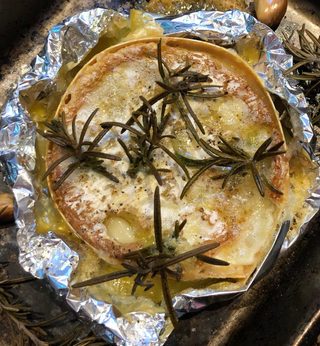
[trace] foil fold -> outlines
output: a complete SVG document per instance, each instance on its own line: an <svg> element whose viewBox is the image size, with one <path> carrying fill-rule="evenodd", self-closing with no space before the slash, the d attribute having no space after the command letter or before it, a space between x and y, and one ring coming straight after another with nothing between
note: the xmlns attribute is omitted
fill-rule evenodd
<svg viewBox="0 0 320 346"><path fill-rule="evenodd" d="M125 319L112 305L94 299L81 290L69 290L68 285L70 278L78 263L79 256L53 233L37 235L33 208L37 195L32 174L36 164L35 149L35 125L23 105L21 95L34 99L42 92L48 94L56 81L61 66L69 70L81 62L107 31L108 25L113 19L122 15L114 11L97 8L67 19L55 26L49 33L43 52L34 59L29 72L18 85L2 116L0 126L0 162L7 181L13 188L17 204L18 243L20 248L19 261L24 269L39 278L47 278L56 291L61 294L67 293L67 301L74 310L87 316L94 322L93 329L107 340L123 346L146 345L161 346L165 341L168 333L164 314L157 313L153 316L142 312L132 312ZM296 83L283 77L283 71L292 66L292 56L286 54L279 39L272 30L248 14L237 10L224 12L210 11L201 11L174 17L154 16L168 35L196 38L230 47L251 33L260 37L263 47L260 59L253 67L262 79L266 87L271 93L280 97L288 107L295 136L300 140L313 161L317 162L310 145L313 133L308 116L308 105L301 91L295 87ZM286 250L296 239L289 241L285 238L291 224L288 220L281 227L267 256L248 284L232 288L228 292L211 289L199 289L175 296L172 300L178 316L201 309L216 300L226 300L244 292L271 270L281 251ZM301 233L320 206L320 189L316 189L306 200L313 208L300 230ZM319 187L320 179L318 173L317 181Z"/></svg>

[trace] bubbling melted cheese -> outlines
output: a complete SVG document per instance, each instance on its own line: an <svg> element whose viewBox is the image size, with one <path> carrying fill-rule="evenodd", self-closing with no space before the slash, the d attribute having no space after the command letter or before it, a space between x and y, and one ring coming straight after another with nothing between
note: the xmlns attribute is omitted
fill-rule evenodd
<svg viewBox="0 0 320 346"><path fill-rule="evenodd" d="M177 254L211 242L220 242L220 247L208 253L231 263L229 267L216 267L191 259L183 262L183 280L196 280L209 277L247 279L271 243L279 224L278 220L287 201L288 181L288 158L284 155L270 160L264 169L267 176L285 194L281 196L268 192L266 197L261 197L249 172L246 176L235 177L225 189L220 188L222 182L210 179L222 169L213 167L200 177L181 201L180 194L186 183L185 174L177 164L161 150L155 150L153 159L156 167L170 169L171 173L162 173L161 202L163 234L171 234L176 220L180 222L187 218L187 224L181 233L179 241L175 245ZM122 161L105 161L104 164L110 172L120 179L119 185L91 170L83 168L77 169L57 191L52 193L56 205L71 227L109 263L118 263L122 254L153 243L153 193L157 184L154 177L141 171L134 180L125 173L130 166L128 159L115 138L120 137L128 145L132 142L128 131L121 135L119 129L113 127L100 143L98 150L121 157ZM203 43L188 43L189 40L163 39L163 57L169 66L182 67L188 55L192 70L210 75L216 85L221 85L226 95L216 100L191 98L189 102L205 128L205 134L199 136L215 147L218 142L218 136L222 135L229 140L234 137L239 138L237 145L252 154L271 135L274 139L274 144L282 140L282 133L277 118L261 84L245 64L245 73L236 73L238 61L234 66L225 62L223 58L224 54L230 59L230 54L215 47L218 58L211 52L209 47L201 48ZM147 52L155 54L157 41L151 39L122 46L109 52L103 52L86 65L70 86L61 102L58 113L65 111L70 131L73 117L77 114L76 126L78 137L87 118L96 107L100 109L91 124L85 139L91 142L100 130L100 123L107 121L116 121L125 123L141 104L140 94L149 99L162 90L154 81L161 79L156 60L143 54ZM198 159L208 157L192 138L175 106L167 109L171 115L166 134L178 134L176 140L167 139L163 144L171 150ZM72 160L70 159L54 170L50 177L50 187L63 174ZM47 158L48 166L63 154L63 150L55 145L51 145ZM160 114L161 103L157 103L154 108ZM190 169L191 176L196 172Z"/></svg>

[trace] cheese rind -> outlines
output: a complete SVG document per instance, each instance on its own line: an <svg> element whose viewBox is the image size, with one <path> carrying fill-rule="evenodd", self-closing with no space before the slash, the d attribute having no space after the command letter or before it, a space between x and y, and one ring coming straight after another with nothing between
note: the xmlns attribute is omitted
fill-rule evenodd
<svg viewBox="0 0 320 346"><path fill-rule="evenodd" d="M177 254L211 242L219 242L221 246L207 254L231 262L229 267L212 266L193 259L183 262L183 280L192 280L210 277L247 279L270 246L279 225L279 218L287 202L288 192L288 156L282 154L260 164L268 179L283 192L282 196L269 192L262 198L250 173L245 176L236 177L222 190L222 182L210 179L222 170L214 166L200 177L181 201L180 194L186 183L186 176L180 167L160 149L153 152L155 167L170 169L170 173L162 173L161 203L163 234L171 234L176 220L180 222L187 218L187 224L181 233L176 249ZM116 184L98 173L86 168L78 168L57 191L51 191L56 206L72 228L106 260L111 263L119 263L122 254L138 249L153 242L153 193L158 183L153 176L141 170L134 179L126 173L130 166L128 159L117 141L118 136L128 145L133 143L127 130L122 136L119 128L113 128L102 140L97 150L122 157L122 161L107 161L103 163L112 174L119 178L120 183ZM268 137L273 137L273 145L283 140L282 130L272 102L257 75L239 58L226 50L203 42L174 38L162 38L162 55L167 64L176 68L184 67L187 55L193 71L208 74L226 95L218 99L206 99L190 98L189 102L205 128L205 134L199 136L215 147L221 134L227 139L238 138L237 145L252 155ZM92 140L100 130L100 123L108 121L119 121L125 123L130 117L132 112L141 106L140 94L149 99L163 90L154 82L161 80L156 59L143 53L156 54L158 39L143 39L110 48L96 56L80 71L62 99L57 114L58 118L65 111L70 132L72 120L77 113L76 127L78 139L85 121L95 108L100 108L91 124L85 140ZM207 157L206 153L196 145L175 107L171 105L168 109L171 115L166 134L178 134L175 140L167 139L162 143L171 150L198 160ZM69 159L57 167L49 177L50 188L59 179L73 160ZM50 143L47 159L48 166L64 154L64 149ZM162 103L158 103L153 107L159 115ZM196 169L190 168L191 175L195 174Z"/></svg>

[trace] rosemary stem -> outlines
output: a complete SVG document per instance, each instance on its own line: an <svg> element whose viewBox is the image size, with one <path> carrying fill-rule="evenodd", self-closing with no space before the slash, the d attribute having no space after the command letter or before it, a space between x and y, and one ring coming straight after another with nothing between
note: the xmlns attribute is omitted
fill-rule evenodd
<svg viewBox="0 0 320 346"><path fill-rule="evenodd" d="M6 307L1 303L0 302L0 307L2 310L7 316L7 317L15 323L19 331L20 331L26 335L29 339L33 341L36 346L48 346L48 344L40 340L30 331L28 329L25 324L21 322L12 314L4 309Z"/></svg>
<svg viewBox="0 0 320 346"><path fill-rule="evenodd" d="M128 270L124 270L109 274L108 274L98 277L92 279L77 283L73 285L72 284L72 288L79 288L87 286L95 285L101 283L128 276L132 276L132 272Z"/></svg>

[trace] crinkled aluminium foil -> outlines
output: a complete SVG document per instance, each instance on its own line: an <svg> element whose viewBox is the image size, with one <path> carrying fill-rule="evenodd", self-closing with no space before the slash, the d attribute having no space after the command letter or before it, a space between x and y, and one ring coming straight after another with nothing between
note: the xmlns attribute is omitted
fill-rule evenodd
<svg viewBox="0 0 320 346"><path fill-rule="evenodd" d="M69 69L77 65L97 43L100 37L106 33L108 23L122 14L107 9L94 9L68 19L54 27L49 33L44 53L36 57L29 72L18 85L2 116L0 131L0 163L8 183L12 185L18 207L17 211L18 241L20 252L19 260L24 269L38 278L47 278L59 294L68 292L67 301L77 312L83 312L93 320L96 332L105 338L119 345L162 345L166 339L165 315L159 312L153 316L142 312L131 312L130 322L118 313L112 305L96 300L86 294L86 290L68 290L68 281L80 257L53 233L36 235L33 207L37 196L31 171L35 168L35 126L28 113L24 108L20 97L22 93L34 99L39 92L50 93L51 86L55 83L59 69L66 64ZM295 136L299 139L313 161L317 162L310 145L313 134L308 115L308 105L302 93L295 87L295 83L283 77L282 71L292 66L292 57L286 54L279 40L273 31L250 15L237 10L224 12L202 11L175 17L154 16L168 34L177 36L194 37L220 44L231 44L244 38L247 34L252 33L261 37L263 44L262 54L258 63L253 67L263 80L265 85L270 92L279 96L286 104L289 110ZM294 241L285 240L290 224L287 220L282 226L267 257L246 286L228 291L219 291L211 289L194 290L188 293L177 295L173 300L174 306L179 316L185 313L203 308L217 299L228 299L247 290L250 286L262 278L274 265L281 250L287 249ZM315 190L306 201L314 208L307 218L299 233L303 231L308 222L320 207L320 190Z"/></svg>

